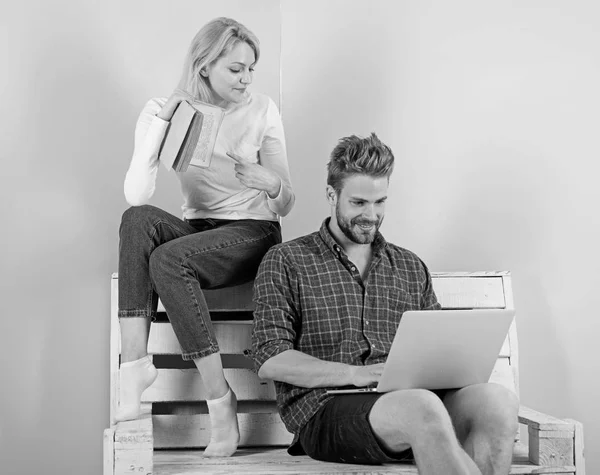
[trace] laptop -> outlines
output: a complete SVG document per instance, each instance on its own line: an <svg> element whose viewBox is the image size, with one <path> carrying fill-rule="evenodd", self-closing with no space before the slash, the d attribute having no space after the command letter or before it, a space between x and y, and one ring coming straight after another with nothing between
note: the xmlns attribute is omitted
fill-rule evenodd
<svg viewBox="0 0 600 475"><path fill-rule="evenodd" d="M468 310L443 310L407 311L402 316L379 382L376 387L327 390L327 394L346 394L370 392L387 392L395 390L416 388L433 390L461 388L472 384L488 382L490 376L514 317L514 310L500 309L470 309Z"/></svg>

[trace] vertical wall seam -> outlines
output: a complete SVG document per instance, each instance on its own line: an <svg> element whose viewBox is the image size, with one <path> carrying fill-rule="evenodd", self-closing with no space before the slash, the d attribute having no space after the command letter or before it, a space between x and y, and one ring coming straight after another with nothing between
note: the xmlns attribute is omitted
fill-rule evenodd
<svg viewBox="0 0 600 475"><path fill-rule="evenodd" d="M280 114L283 121L283 66L283 53L283 18L282 1L284 0L279 0L279 5L280 27L280 36L279 59L279 108Z"/></svg>

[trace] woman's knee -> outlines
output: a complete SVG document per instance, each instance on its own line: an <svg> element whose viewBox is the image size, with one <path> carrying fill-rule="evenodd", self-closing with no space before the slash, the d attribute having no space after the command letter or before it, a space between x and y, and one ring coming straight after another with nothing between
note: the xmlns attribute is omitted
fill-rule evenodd
<svg viewBox="0 0 600 475"><path fill-rule="evenodd" d="M149 270L152 281L158 283L167 275L173 276L180 274L175 270L179 266L178 261L180 261L177 256L176 252L174 252L173 245L169 242L159 246L150 254L149 263Z"/></svg>
<svg viewBox="0 0 600 475"><path fill-rule="evenodd" d="M141 206L133 206L124 211L121 219L120 232L122 236L124 232L131 235L131 232L144 231L152 227L153 218L156 214L157 207L149 205L143 205Z"/></svg>

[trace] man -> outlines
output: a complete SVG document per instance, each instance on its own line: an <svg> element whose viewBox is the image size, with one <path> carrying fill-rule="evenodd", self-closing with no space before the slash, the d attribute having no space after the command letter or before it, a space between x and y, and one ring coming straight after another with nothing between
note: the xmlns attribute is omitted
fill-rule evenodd
<svg viewBox="0 0 600 475"><path fill-rule="evenodd" d="M326 461L374 464L406 458L412 453L420 474L509 474L513 442L517 427L518 402L515 395L501 386L489 383L470 386L459 390L433 392L421 389L330 396L325 389L350 386L365 387L378 382L401 316L405 310L439 309L427 267L415 254L385 241L378 231L383 219L389 181L394 161L392 151L373 134L365 139L354 136L341 139L333 151L328 165L327 198L331 207L331 217L324 221L319 231L273 247L263 259L255 283L255 310L253 336L253 353L259 377L275 380L279 412L294 440L288 451L292 455L305 453L313 458Z"/></svg>

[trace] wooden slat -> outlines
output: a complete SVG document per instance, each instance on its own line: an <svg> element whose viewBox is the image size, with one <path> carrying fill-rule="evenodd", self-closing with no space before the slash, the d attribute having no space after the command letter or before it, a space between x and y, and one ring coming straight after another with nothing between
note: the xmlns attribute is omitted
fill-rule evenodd
<svg viewBox="0 0 600 475"><path fill-rule="evenodd" d="M571 422L548 415L534 410L524 406L519 407L519 421L521 424L525 424L529 427L537 430L550 431L565 431L574 432L575 428L573 422Z"/></svg>
<svg viewBox="0 0 600 475"><path fill-rule="evenodd" d="M153 432L151 415L146 413L141 418L132 421L120 422L116 425L114 436L114 469L115 475L128 474L149 474L153 472ZM145 404L142 410L146 411L149 408Z"/></svg>
<svg viewBox="0 0 600 475"><path fill-rule="evenodd" d="M252 321L220 321L212 323L220 349L220 353L235 354L242 354L246 350L251 348L251 339ZM155 322L151 326L148 344L148 352L151 354L181 354L181 349L178 341L173 331L171 324L167 322Z"/></svg>
<svg viewBox="0 0 600 475"><path fill-rule="evenodd" d="M200 375L197 369L159 369L157 378L153 385L144 392L142 400L146 402L173 401L190 401L207 400ZM238 401L253 400L275 400L275 389L272 381L262 380L252 371L248 369L224 369L225 376L230 386L236 395Z"/></svg>
<svg viewBox="0 0 600 475"><path fill-rule="evenodd" d="M543 431L539 431L529 426L529 458L532 463L537 465L557 467L558 466L570 466L574 465L573 451L574 447L573 442L573 436L565 438L558 438L554 437L548 438L542 437Z"/></svg>
<svg viewBox="0 0 600 475"><path fill-rule="evenodd" d="M208 473L221 475L238 474L276 475L289 474L313 475L318 474L353 475L380 474L408 474L417 475L417 469L415 465L408 463L391 463L380 465L368 465L342 464L316 461L306 456L288 456L286 449L242 448L237 451L234 457L227 459L206 459L201 457L201 451L182 450L174 451L164 450L156 451L154 455L154 465L157 473L164 475L202 475ZM519 443L515 449L510 475L541 474L552 474L573 475L575 467L571 466L563 467L542 467L533 465L527 461L527 448Z"/></svg>
<svg viewBox="0 0 600 475"><path fill-rule="evenodd" d="M109 422L110 426L114 426L115 422L115 416L118 403L119 383L119 365L120 343L120 330L118 318L118 282L114 277L111 281L111 309L110 332L109 365L110 392L109 395L110 400L109 415Z"/></svg>
<svg viewBox="0 0 600 475"><path fill-rule="evenodd" d="M520 397L519 379L519 357L517 331L517 318L516 316L509 329L508 336L508 341L510 352L510 363L513 371L516 390L516 394ZM503 279L504 295L507 308L514 309L514 302L512 284L512 279L510 273L507 272L502 278Z"/></svg>
<svg viewBox="0 0 600 475"><path fill-rule="evenodd" d="M154 435L154 448L169 448L180 447L184 448L199 447L204 447L208 444L210 435L210 420L208 415L153 415ZM293 437L286 429L278 413L238 413L238 419L240 434L240 447L249 446L262 446L289 445Z"/></svg>
<svg viewBox="0 0 600 475"><path fill-rule="evenodd" d="M577 475L585 475L586 471L585 469L584 446L584 439L583 424L575 420L571 419L565 419L565 421L569 422L574 424L575 429L574 438L574 461Z"/></svg>
<svg viewBox="0 0 600 475"><path fill-rule="evenodd" d="M109 428L104 430L103 439L103 475L114 475L114 428Z"/></svg>
<svg viewBox="0 0 600 475"><path fill-rule="evenodd" d="M485 277L458 277L450 275L432 274L432 281L434 289L439 301L443 308L506 308L506 304L504 296L503 280L501 276Z"/></svg>
<svg viewBox="0 0 600 475"><path fill-rule="evenodd" d="M138 419L116 423L114 441L115 449L128 449L134 447L144 447L148 446L152 447L152 436L153 432L151 415L150 411L151 409L149 404L143 404L143 413Z"/></svg>

